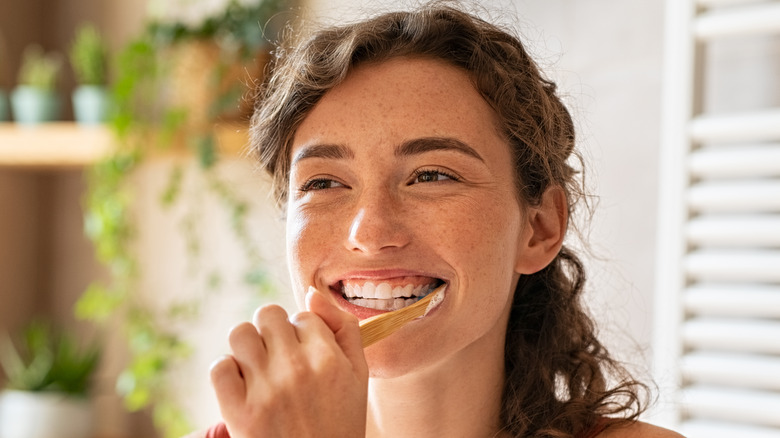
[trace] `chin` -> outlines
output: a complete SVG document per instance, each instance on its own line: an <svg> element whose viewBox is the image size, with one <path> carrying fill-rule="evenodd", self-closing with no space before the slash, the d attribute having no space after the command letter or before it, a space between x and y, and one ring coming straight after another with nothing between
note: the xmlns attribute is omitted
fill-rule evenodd
<svg viewBox="0 0 780 438"><path fill-rule="evenodd" d="M365 350L365 354L369 370L369 378L389 379L419 373L442 361L443 352L430 342L432 337L425 338L418 336L411 340L401 337L385 339Z"/></svg>
<svg viewBox="0 0 780 438"><path fill-rule="evenodd" d="M391 379L409 375L419 372L426 367L419 361L406 360L402 359L400 361L397 354L394 359L388 355L388 358L375 358L371 355L367 354L367 359L369 370L369 377L373 379Z"/></svg>

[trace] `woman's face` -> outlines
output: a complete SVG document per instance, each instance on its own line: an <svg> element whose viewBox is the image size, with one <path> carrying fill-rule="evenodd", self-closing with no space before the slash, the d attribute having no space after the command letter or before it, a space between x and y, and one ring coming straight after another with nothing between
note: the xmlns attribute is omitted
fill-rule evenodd
<svg viewBox="0 0 780 438"><path fill-rule="evenodd" d="M416 58L401 58L357 67L343 83L329 91L311 111L296 132L292 146L287 221L288 254L294 289L300 305L309 285L329 291L343 309L362 319L413 302L393 296L417 294L442 282L448 285L443 303L427 317L412 322L388 338L365 350L374 377L397 375L458 354L467 354L480 344L502 349L508 311L519 274L516 262L522 258L528 227L523 225L524 209L517 197L509 146L499 131L495 114L475 89L466 73L441 61Z"/></svg>

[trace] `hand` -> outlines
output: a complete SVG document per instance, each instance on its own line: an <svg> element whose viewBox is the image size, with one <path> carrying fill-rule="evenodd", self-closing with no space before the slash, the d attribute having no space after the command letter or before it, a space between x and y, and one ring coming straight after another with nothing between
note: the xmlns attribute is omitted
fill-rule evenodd
<svg viewBox="0 0 780 438"><path fill-rule="evenodd" d="M311 288L306 297L307 311L298 313L289 318L284 309L275 305L263 306L255 312L254 324L244 323L237 326L228 335L233 354L217 360L211 367L211 380L216 393L221 412L232 438L315 437L365 437L368 371L362 348L357 318L339 309L328 296Z"/></svg>

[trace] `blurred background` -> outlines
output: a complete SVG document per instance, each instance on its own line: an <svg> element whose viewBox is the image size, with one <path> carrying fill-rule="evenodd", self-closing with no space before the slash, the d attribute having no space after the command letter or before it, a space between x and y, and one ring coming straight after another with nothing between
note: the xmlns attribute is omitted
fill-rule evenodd
<svg viewBox="0 0 780 438"><path fill-rule="evenodd" d="M208 382L208 364L226 350L229 327L250 317L258 304L276 301L292 311L284 253L284 223L270 196L268 179L245 152L247 123L246 84L259 77L280 35L415 4L411 2L339 0L0 0L0 332L10 333L18 355L9 354L7 339L2 345L0 437L10 437L22 402L9 396L66 386L51 371L74 377L74 394L87 402L92 428L72 435L101 437L174 436L218 422L219 412ZM586 297L608 347L641 378L657 383L659 398L646 419L698 436L780 437L780 116L780 2L742 0L495 0L468 3L479 15L517 31L547 74L556 81L575 118L593 213L581 215L570 243L585 250L589 280ZM41 116L24 116L20 85L47 91L56 108ZM73 98L86 85L86 99L110 107L107 115L84 116ZM100 350L96 366L88 355L60 354L69 337ZM21 366L16 356L49 366Z"/></svg>

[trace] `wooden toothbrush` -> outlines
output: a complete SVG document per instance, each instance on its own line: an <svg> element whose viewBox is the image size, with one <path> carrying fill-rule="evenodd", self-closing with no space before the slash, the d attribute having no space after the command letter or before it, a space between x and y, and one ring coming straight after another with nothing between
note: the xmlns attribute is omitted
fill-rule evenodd
<svg viewBox="0 0 780 438"><path fill-rule="evenodd" d="M363 348L367 347L395 332L407 323L419 317L425 316L443 300L446 284L442 284L433 291L413 304L404 308L371 317L360 322L360 329Z"/></svg>

